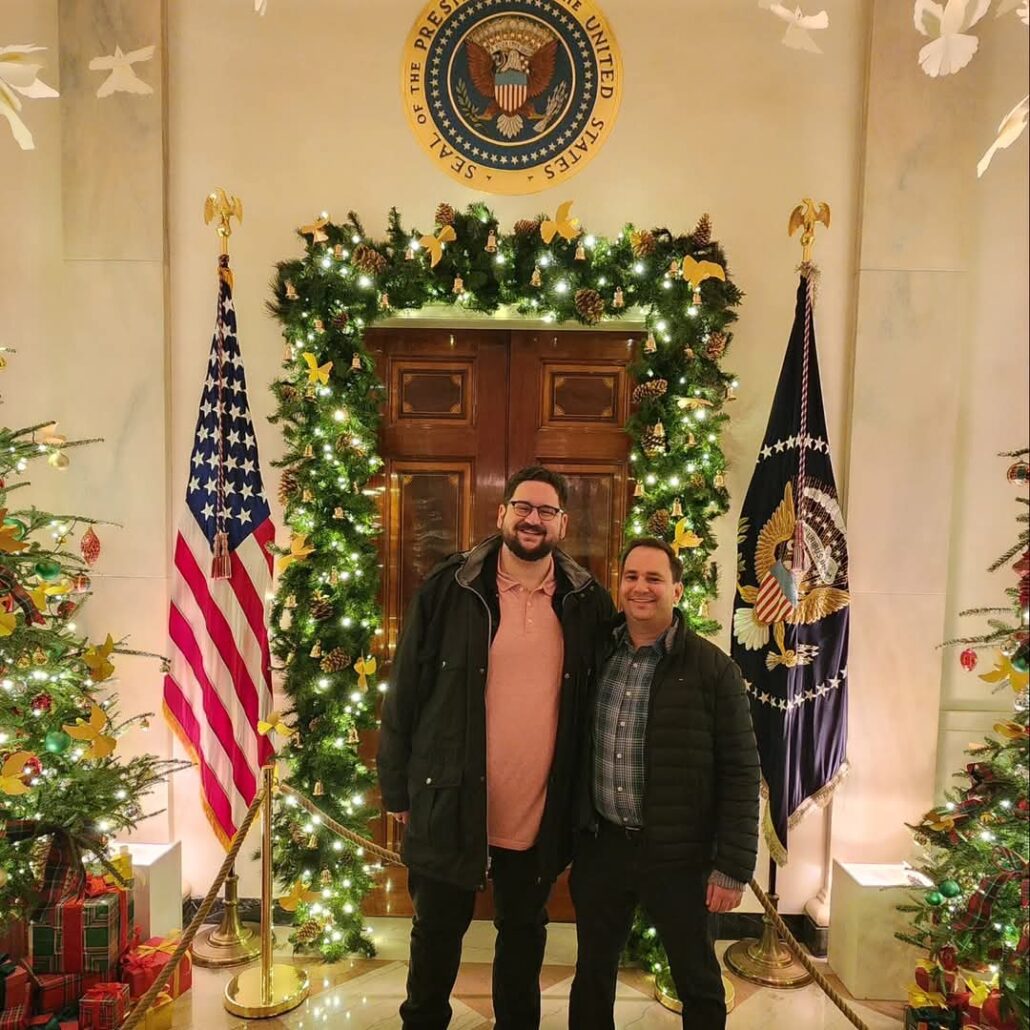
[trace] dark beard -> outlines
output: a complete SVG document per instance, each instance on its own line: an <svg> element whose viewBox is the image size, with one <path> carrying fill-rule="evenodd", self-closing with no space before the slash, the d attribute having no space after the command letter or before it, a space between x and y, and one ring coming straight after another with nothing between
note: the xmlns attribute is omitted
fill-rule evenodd
<svg viewBox="0 0 1030 1030"><path fill-rule="evenodd" d="M534 562L548 558L554 550L555 544L551 542L541 535L540 544L532 550L525 549L518 538L518 525L510 530L506 529L502 531L502 537L504 542L513 555L523 561Z"/></svg>

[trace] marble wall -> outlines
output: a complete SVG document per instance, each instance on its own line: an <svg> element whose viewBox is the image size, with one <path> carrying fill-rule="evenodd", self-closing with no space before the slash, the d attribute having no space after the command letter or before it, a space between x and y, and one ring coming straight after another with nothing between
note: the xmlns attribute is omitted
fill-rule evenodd
<svg viewBox="0 0 1030 1030"><path fill-rule="evenodd" d="M834 226L820 235L816 255L823 270L817 324L829 432L851 532L854 592L850 778L838 794L831 844L840 860L887 860L910 853L905 823L928 806L935 790L938 734L964 734L986 704L975 683L941 671L940 641L953 612L997 587L981 570L1009 536L1008 496L986 456L1026 439L1027 307L1026 139L1002 154L979 184L972 169L1026 77L1025 32L1016 20L983 22L983 53L956 79L933 83L919 72L909 6L892 0L826 0L833 28L820 36L822 57L781 47L781 26L749 0L606 0L628 75L620 119L600 156L566 186L531 197L492 198L502 223L552 208L569 197L588 228L608 234L627 220L686 229L707 209L746 297L728 361L742 384L726 443L734 508L721 526L724 579L716 615L729 624L735 521L765 423L792 315L798 246L785 232L787 214L803 194L831 202ZM62 101L30 102L39 150L22 155L0 131L0 215L13 246L0 249L0 336L23 352L0 386L15 411L35 410L46 400L71 432L106 436L106 446L79 458L56 486L65 502L120 520L126 528L105 534L104 572L90 628L130 631L137 646L164 649L169 535L180 499L214 313L216 240L201 218L203 197L219 184L244 198L246 219L233 238L237 311L264 467L280 452L265 384L276 374L282 344L263 307L274 261L300 252L292 229L322 209L360 212L371 232L382 232L390 205L424 225L440 199L462 205L475 197L434 171L407 129L397 90L397 61L421 1L271 0L266 18L255 17L250 0L181 0L165 5L116 0L0 0L3 41L44 42ZM203 892L221 855L198 807L196 779L186 773L169 790L170 812L141 831L149 840L180 836L193 893ZM84 62L118 42L124 48L159 41L158 55L140 71L156 94L98 101ZM823 883L826 823L815 812L792 835L792 861L779 879L785 910L798 911ZM160 704L160 677L133 664L119 688L142 707ZM124 745L171 752L172 739L157 720L146 739ZM256 894L257 873L244 865L241 891Z"/></svg>

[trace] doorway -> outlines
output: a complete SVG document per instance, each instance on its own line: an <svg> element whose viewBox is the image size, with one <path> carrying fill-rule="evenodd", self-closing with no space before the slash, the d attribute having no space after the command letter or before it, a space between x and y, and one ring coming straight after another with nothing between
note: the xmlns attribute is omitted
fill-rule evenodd
<svg viewBox="0 0 1030 1030"><path fill-rule="evenodd" d="M569 482L569 530L562 547L614 593L617 584L618 561L629 498L629 439L624 431L633 386L628 371L637 338L623 333L536 329L391 328L370 329L365 338L387 392L380 435L380 453L384 462L382 585L387 657L394 652L408 603L436 562L495 532L497 508L508 476L525 465L540 463L563 474ZM364 906L368 915L411 915L404 868L388 867ZM560 922L574 919L564 874L551 896L550 916ZM400 827L384 813L375 827L377 841L396 850ZM492 918L490 890L477 899L476 918ZM373 733L361 749L368 756L374 755L377 742Z"/></svg>

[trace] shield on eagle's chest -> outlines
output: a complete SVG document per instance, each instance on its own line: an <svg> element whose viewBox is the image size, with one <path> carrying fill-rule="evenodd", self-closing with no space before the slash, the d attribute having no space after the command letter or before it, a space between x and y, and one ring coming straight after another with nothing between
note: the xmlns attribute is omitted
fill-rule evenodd
<svg viewBox="0 0 1030 1030"><path fill-rule="evenodd" d="M793 612L797 597L796 588L791 581L790 572L777 562L760 584L755 604L755 616L759 621L768 625L784 620Z"/></svg>
<svg viewBox="0 0 1030 1030"><path fill-rule="evenodd" d="M516 70L507 70L495 74L495 99L502 112L511 115L519 111L526 101L528 93L528 73Z"/></svg>

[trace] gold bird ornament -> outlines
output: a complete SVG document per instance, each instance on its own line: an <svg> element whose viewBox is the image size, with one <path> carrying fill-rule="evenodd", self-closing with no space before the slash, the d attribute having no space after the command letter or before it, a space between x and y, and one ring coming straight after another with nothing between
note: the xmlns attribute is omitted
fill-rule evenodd
<svg viewBox="0 0 1030 1030"><path fill-rule="evenodd" d="M445 243L457 241L457 233L452 225L444 225L437 235L423 235L419 241L421 245L430 254L430 268L434 267L438 264L442 257Z"/></svg>
<svg viewBox="0 0 1030 1030"><path fill-rule="evenodd" d="M0 771L0 792L9 796L21 795L29 792L31 788L22 779L26 764L34 756L28 751L19 751L13 753L6 758Z"/></svg>
<svg viewBox="0 0 1030 1030"><path fill-rule="evenodd" d="M318 900L320 894L316 891L309 890L303 880L297 880L292 886L288 894L277 899L278 903L282 909L288 912L295 912L301 903L311 903Z"/></svg>
<svg viewBox="0 0 1030 1030"><path fill-rule="evenodd" d="M258 733L262 736L267 736L273 732L285 737L289 737L292 732L292 728L283 721L281 714L277 711L272 711L268 716L267 720L259 720L257 724Z"/></svg>
<svg viewBox="0 0 1030 1030"><path fill-rule="evenodd" d="M303 235L310 235L312 245L328 241L329 237L324 231L324 227L329 223L327 217L321 217L312 223L300 227L298 232Z"/></svg>
<svg viewBox="0 0 1030 1030"><path fill-rule="evenodd" d="M578 237L581 232L578 218L570 217L570 212L574 201L565 201L558 206L554 219L546 219L541 222L540 230L543 241L548 244L558 235L570 242Z"/></svg>
<svg viewBox="0 0 1030 1030"><path fill-rule="evenodd" d="M294 562L304 559L315 551L314 547L309 545L307 534L293 535L289 554L281 555L278 560L278 569L280 574Z"/></svg>
<svg viewBox="0 0 1030 1030"><path fill-rule="evenodd" d="M689 282L693 288L693 303L697 306L701 301L700 286L705 280L713 278L724 282L726 277L724 268L716 262L708 261L699 261L688 255L683 258L681 269L681 275L684 281Z"/></svg>
<svg viewBox="0 0 1030 1030"><path fill-rule="evenodd" d="M74 739L86 742L90 745L83 757L89 759L101 759L109 756L115 750L116 738L104 732L110 725L110 721L105 711L98 705L92 703L88 720L78 719L75 724L64 724L61 729Z"/></svg>
<svg viewBox="0 0 1030 1030"><path fill-rule="evenodd" d="M114 672L114 667L109 658L114 649L114 642L112 636L108 634L104 643L87 649L83 656L83 661L89 670L94 682L101 682L109 678Z"/></svg>
<svg viewBox="0 0 1030 1030"><path fill-rule="evenodd" d="M677 523L675 529L674 538L671 545L678 557L681 550L697 548L702 542L702 538L689 528L686 518L682 518Z"/></svg>
<svg viewBox="0 0 1030 1030"><path fill-rule="evenodd" d="M304 352L302 355L308 367L308 377L309 383L320 383L323 385L328 385L329 377L333 367L333 362L329 361L324 364L320 365L315 355L310 352Z"/></svg>

